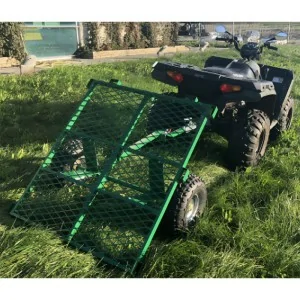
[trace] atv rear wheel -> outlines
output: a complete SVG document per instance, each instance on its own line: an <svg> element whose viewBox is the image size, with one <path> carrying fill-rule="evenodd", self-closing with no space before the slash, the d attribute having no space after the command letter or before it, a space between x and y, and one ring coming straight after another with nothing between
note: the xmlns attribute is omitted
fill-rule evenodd
<svg viewBox="0 0 300 300"><path fill-rule="evenodd" d="M192 228L195 223L195 220L202 215L206 206L207 202L207 193L206 188L204 182L200 178L196 176L191 174L185 182L180 183L175 192L160 225L160 231L164 234L173 236L181 232L185 232Z"/></svg>
<svg viewBox="0 0 300 300"><path fill-rule="evenodd" d="M288 97L284 102L281 109L279 116L278 122L271 131L270 137L272 140L276 140L282 133L290 129L292 123L294 111L294 99L290 97Z"/></svg>
<svg viewBox="0 0 300 300"><path fill-rule="evenodd" d="M264 156L268 142L270 133L270 119L264 112L259 110L254 109L248 111L247 114L246 120L241 118L234 124L232 132L229 138L228 145L228 164L231 169L235 169L236 167L240 167L244 168L257 165L261 158Z"/></svg>

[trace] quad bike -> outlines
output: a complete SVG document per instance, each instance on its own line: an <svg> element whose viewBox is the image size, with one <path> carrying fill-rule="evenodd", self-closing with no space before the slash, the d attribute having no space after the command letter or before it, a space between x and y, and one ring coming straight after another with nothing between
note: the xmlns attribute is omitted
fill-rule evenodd
<svg viewBox="0 0 300 300"><path fill-rule="evenodd" d="M133 273L142 260L156 233L161 230L168 235L189 231L205 210L207 199L207 190L201 178L189 171L188 164L196 147L200 146L200 137L206 126L211 126L229 139L229 158L232 166L246 166L256 164L263 155L269 138L270 128L274 137L290 127L293 113L293 101L289 96L293 80L293 73L288 70L258 65L252 60L260 55L264 47L272 48L269 42L260 47L254 43L248 43L240 49L234 38L235 47L241 52L243 60L234 60L217 57L209 57L203 70L194 66L165 62L154 63L152 77L178 87L178 93L160 94L123 86L117 79L107 82L91 79L87 86L88 91L19 200L11 211L12 215L26 222L41 224L58 233L68 244L81 250L90 252L104 261Z"/></svg>
<svg viewBox="0 0 300 300"><path fill-rule="evenodd" d="M203 69L192 65L170 62L156 62L153 66L152 77L167 84L178 87L178 93L173 93L178 97L197 97L201 102L216 105L219 112L217 116L211 123L211 128L228 140L228 153L227 157L228 167L232 169L239 167L244 168L256 165L264 155L267 147L268 141L276 139L283 132L289 129L291 125L294 111L294 99L290 97L294 76L291 70L259 64L255 60L260 59L264 49L277 50L272 44L278 39L285 39L287 34L282 32L260 44L256 42L249 42L240 47L237 39L222 26L217 26L216 31L226 33L225 37L220 39L234 44L236 50L240 52L241 59L231 59L213 56L208 58ZM181 121L175 117L165 113L163 109L158 102L152 109L150 120L161 119L167 128L169 123L170 131L174 123ZM194 118L196 116L188 115L186 117Z"/></svg>

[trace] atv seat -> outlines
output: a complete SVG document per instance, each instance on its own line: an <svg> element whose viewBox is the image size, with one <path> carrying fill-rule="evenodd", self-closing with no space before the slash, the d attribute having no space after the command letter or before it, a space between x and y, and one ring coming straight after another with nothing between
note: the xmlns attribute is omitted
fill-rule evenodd
<svg viewBox="0 0 300 300"><path fill-rule="evenodd" d="M225 67L214 67L216 66L211 67L207 67L202 70L204 71L214 73L227 76L228 77L239 79L256 79L255 73L249 65L243 61L237 61L235 60L231 62L224 68Z"/></svg>

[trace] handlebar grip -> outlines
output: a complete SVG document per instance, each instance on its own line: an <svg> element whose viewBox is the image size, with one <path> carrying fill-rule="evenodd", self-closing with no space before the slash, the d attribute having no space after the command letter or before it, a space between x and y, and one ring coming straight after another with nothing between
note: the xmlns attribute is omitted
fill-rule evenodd
<svg viewBox="0 0 300 300"><path fill-rule="evenodd" d="M272 50L276 50L277 52L278 48L274 46L269 46L268 48Z"/></svg>
<svg viewBox="0 0 300 300"><path fill-rule="evenodd" d="M221 41L226 41L228 39L216 37L216 40Z"/></svg>

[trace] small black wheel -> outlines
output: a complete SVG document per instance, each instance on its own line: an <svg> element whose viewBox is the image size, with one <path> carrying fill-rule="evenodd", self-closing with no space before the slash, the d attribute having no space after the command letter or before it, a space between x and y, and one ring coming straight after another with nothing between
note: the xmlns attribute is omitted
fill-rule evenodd
<svg viewBox="0 0 300 300"><path fill-rule="evenodd" d="M244 168L257 165L261 158L264 156L268 142L270 133L270 119L264 112L259 110L254 109L248 111L245 119L240 118L234 125L228 141L228 150L227 159L229 166L229 168L234 169L238 167Z"/></svg>
<svg viewBox="0 0 300 300"><path fill-rule="evenodd" d="M166 211L161 223L160 228L160 232L164 234L173 236L180 233L185 232L189 230L194 226L196 219L202 215L206 206L207 202L207 191L204 182L200 178L196 176L191 174L185 182L180 183L176 190Z"/></svg>
<svg viewBox="0 0 300 300"><path fill-rule="evenodd" d="M73 157L78 157L82 155L83 151L83 144L81 139L72 139L63 144L63 151L72 156Z"/></svg>
<svg viewBox="0 0 300 300"><path fill-rule="evenodd" d="M279 116L278 122L271 131L270 135L270 139L275 140L284 132L290 129L292 123L295 106L294 102L294 98L288 97L284 102L281 109Z"/></svg>
<svg viewBox="0 0 300 300"><path fill-rule="evenodd" d="M85 157L84 155L77 158L73 157L75 158L67 164L64 165L64 171L76 171L82 169L86 170L86 162Z"/></svg>
<svg viewBox="0 0 300 300"><path fill-rule="evenodd" d="M79 139L70 139L63 143L59 149L57 150L52 162L51 166L50 166L53 171L58 171L58 172L75 170L79 164L78 162L77 162L80 157L82 162L83 154L83 144L81 140Z"/></svg>

